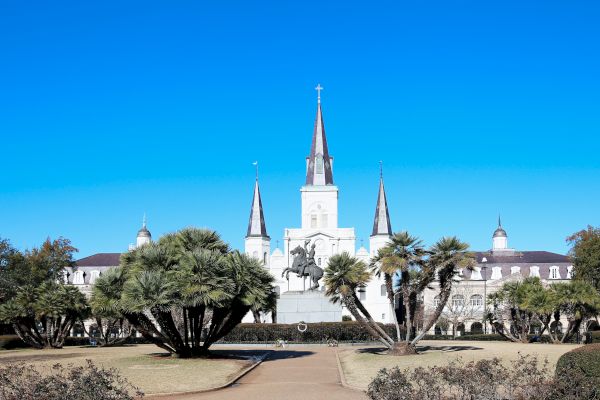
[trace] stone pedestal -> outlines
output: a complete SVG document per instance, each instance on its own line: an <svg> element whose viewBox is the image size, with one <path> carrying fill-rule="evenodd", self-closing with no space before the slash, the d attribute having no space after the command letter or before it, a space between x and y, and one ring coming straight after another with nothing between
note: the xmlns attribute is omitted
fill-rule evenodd
<svg viewBox="0 0 600 400"><path fill-rule="evenodd" d="M289 291L281 294L277 304L277 322L285 324L296 323L303 321L308 323L327 322L337 322L342 321L342 309L341 304L335 304L331 303L328 297L321 291Z"/></svg>

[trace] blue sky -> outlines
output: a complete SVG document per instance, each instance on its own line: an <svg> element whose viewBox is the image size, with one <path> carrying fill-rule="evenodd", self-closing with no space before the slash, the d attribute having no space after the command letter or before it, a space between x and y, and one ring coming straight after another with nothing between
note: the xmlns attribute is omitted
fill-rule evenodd
<svg viewBox="0 0 600 400"><path fill-rule="evenodd" d="M267 226L274 248L286 228L300 225L300 193L316 109L315 84L321 82L325 123L331 153L335 158L334 179L340 190L340 226L355 226L358 238L368 241L375 209L379 159L383 161L393 229L408 230L430 243L444 235L457 235L478 250L488 249L499 211L512 248L566 252L565 236L590 224L600 226L600 4L595 1L520 1L494 2L472 1L406 2L196 2L33 2L5 1L0 3L0 154L3 172L0 178L0 234L21 249L37 245L47 237L68 236L84 256L97 252L123 251L134 239L145 211L154 237L190 225L212 227L235 247L242 248L251 203L254 174L252 162L258 159Z"/></svg>

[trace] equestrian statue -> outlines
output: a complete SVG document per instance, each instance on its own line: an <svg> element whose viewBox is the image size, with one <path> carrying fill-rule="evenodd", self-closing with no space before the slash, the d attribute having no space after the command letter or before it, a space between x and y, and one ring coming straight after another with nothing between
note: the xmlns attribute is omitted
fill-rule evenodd
<svg viewBox="0 0 600 400"><path fill-rule="evenodd" d="M309 251L308 245L310 244L310 240L305 240L304 248L300 246L298 246L289 252L294 256L292 266L284 269L282 273L282 278L285 274L285 279L289 280L289 272L296 273L298 277L309 277L312 283L309 290L319 289L319 281L323 276L323 269L316 264L314 259L315 251L315 244L312 244Z"/></svg>

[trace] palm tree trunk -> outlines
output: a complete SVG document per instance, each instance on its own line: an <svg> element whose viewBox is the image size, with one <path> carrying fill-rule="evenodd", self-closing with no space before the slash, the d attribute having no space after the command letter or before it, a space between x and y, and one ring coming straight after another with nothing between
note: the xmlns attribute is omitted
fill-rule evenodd
<svg viewBox="0 0 600 400"><path fill-rule="evenodd" d="M451 286L441 290L439 295L441 300L435 310L434 314L429 318L427 322L423 327L421 333L416 336L411 342L411 344L416 345L417 342L421 340L432 327L438 320L445 307L450 296L451 290ZM453 332L455 329L453 325Z"/></svg>
<svg viewBox="0 0 600 400"><path fill-rule="evenodd" d="M344 302L349 311L355 318L355 319L365 327L373 337L379 340L389 349L393 347L393 342L389 342L365 320L358 310L352 296L343 296Z"/></svg>
<svg viewBox="0 0 600 400"><path fill-rule="evenodd" d="M372 328L379 332L382 337L391 344L393 345L395 342L379 324L375 321L359 299L354 292L352 296L354 303L357 308L365 317Z"/></svg>
<svg viewBox="0 0 600 400"><path fill-rule="evenodd" d="M396 330L397 340L400 341L401 339L401 333L400 328L395 310L395 295L393 291L393 285L392 278L390 274L384 274L384 277L387 295L390 306L390 308L392 315L393 322L395 326Z"/></svg>

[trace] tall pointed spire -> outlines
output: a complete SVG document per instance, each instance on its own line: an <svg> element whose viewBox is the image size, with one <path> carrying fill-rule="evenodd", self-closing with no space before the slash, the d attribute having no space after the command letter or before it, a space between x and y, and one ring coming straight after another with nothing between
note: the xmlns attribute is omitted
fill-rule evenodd
<svg viewBox="0 0 600 400"><path fill-rule="evenodd" d="M374 220L372 235L371 236L381 235L392 236L392 230L390 221L388 208L383 179L382 167L382 163L380 160L380 179L379 190L376 209Z"/></svg>
<svg viewBox="0 0 600 400"><path fill-rule="evenodd" d="M246 238L251 237L263 237L268 238L265 222L258 180L258 168L255 183L254 192L248 227L247 232ZM255 167L258 163L254 163Z"/></svg>
<svg viewBox="0 0 600 400"><path fill-rule="evenodd" d="M322 113L320 93L323 89L319 84L316 88L318 95L318 100L317 111L314 128L310 154L308 158L306 180L306 185L333 185L333 178L331 160L329 155Z"/></svg>

